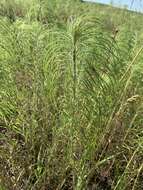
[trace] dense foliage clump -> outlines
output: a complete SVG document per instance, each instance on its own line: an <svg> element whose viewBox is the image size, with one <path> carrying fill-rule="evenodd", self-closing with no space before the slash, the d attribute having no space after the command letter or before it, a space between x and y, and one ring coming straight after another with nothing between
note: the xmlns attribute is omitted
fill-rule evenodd
<svg viewBox="0 0 143 190"><path fill-rule="evenodd" d="M143 16L139 14L98 5L84 4L77 0L69 1L57 0L1 0L0 5L0 190L7 190L120 190L143 190L143 90L143 30L142 26Z"/></svg>

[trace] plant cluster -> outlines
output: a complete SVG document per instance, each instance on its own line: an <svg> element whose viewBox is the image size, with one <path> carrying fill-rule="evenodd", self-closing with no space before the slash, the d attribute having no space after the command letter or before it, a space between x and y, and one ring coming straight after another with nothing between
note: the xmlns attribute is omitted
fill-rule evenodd
<svg viewBox="0 0 143 190"><path fill-rule="evenodd" d="M84 4L77 0L68 1L58 0L31 0L27 1L13 0L2 0L0 4L0 115L0 190L139 190L143 189L143 90L143 52L142 35L143 29L141 25L143 19L143 15L106 7Z"/></svg>

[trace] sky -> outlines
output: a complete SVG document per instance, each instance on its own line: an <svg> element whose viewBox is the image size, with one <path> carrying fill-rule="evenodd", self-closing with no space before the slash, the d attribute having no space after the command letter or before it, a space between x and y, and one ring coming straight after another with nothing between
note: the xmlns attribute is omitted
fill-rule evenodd
<svg viewBox="0 0 143 190"><path fill-rule="evenodd" d="M140 12L143 12L143 0L134 0L135 1L132 0L113 0L112 1L114 4L115 5L117 6L120 5L122 6L127 5L129 9ZM85 1L98 2L99 3L110 4L111 3L111 0L83 0ZM133 1L133 4L132 4L132 2ZM131 7L131 3L132 5Z"/></svg>

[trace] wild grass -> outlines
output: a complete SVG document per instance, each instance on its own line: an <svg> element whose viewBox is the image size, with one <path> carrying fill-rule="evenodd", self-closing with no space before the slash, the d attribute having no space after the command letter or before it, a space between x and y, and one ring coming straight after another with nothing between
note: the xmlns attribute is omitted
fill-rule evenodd
<svg viewBox="0 0 143 190"><path fill-rule="evenodd" d="M99 18L94 12L95 8L81 4L75 1L68 1L63 9L61 3L56 1L50 1L49 5L45 0L41 1L29 1L28 7L25 0L25 9L20 5L16 7L18 1L4 1L1 7L4 13L0 20L0 133L0 189L5 190L65 190L69 189L78 190L141 190L143 187L142 179L143 173L143 131L142 127L143 101L143 89L142 85L143 69L143 51L141 27L142 16L127 14L128 22L121 24L120 21L121 15L116 14L119 19L117 27L111 16L108 15L109 19L109 24L104 21L108 11L103 14L100 7L97 9L100 13ZM7 11L13 9L22 12L22 16L15 16L16 11L12 12L12 20ZM132 16L136 21L136 25L131 23ZM91 8L91 11L87 14L84 13ZM116 27L120 30L116 33ZM113 9L113 14L117 13Z"/></svg>

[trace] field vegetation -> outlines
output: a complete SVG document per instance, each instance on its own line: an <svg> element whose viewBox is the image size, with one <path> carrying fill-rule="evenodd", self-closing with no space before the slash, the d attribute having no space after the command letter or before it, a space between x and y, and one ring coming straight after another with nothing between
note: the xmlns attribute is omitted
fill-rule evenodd
<svg viewBox="0 0 143 190"><path fill-rule="evenodd" d="M78 0L1 0L0 5L0 190L143 190L143 184L143 25L143 15L110 7L83 3Z"/></svg>

